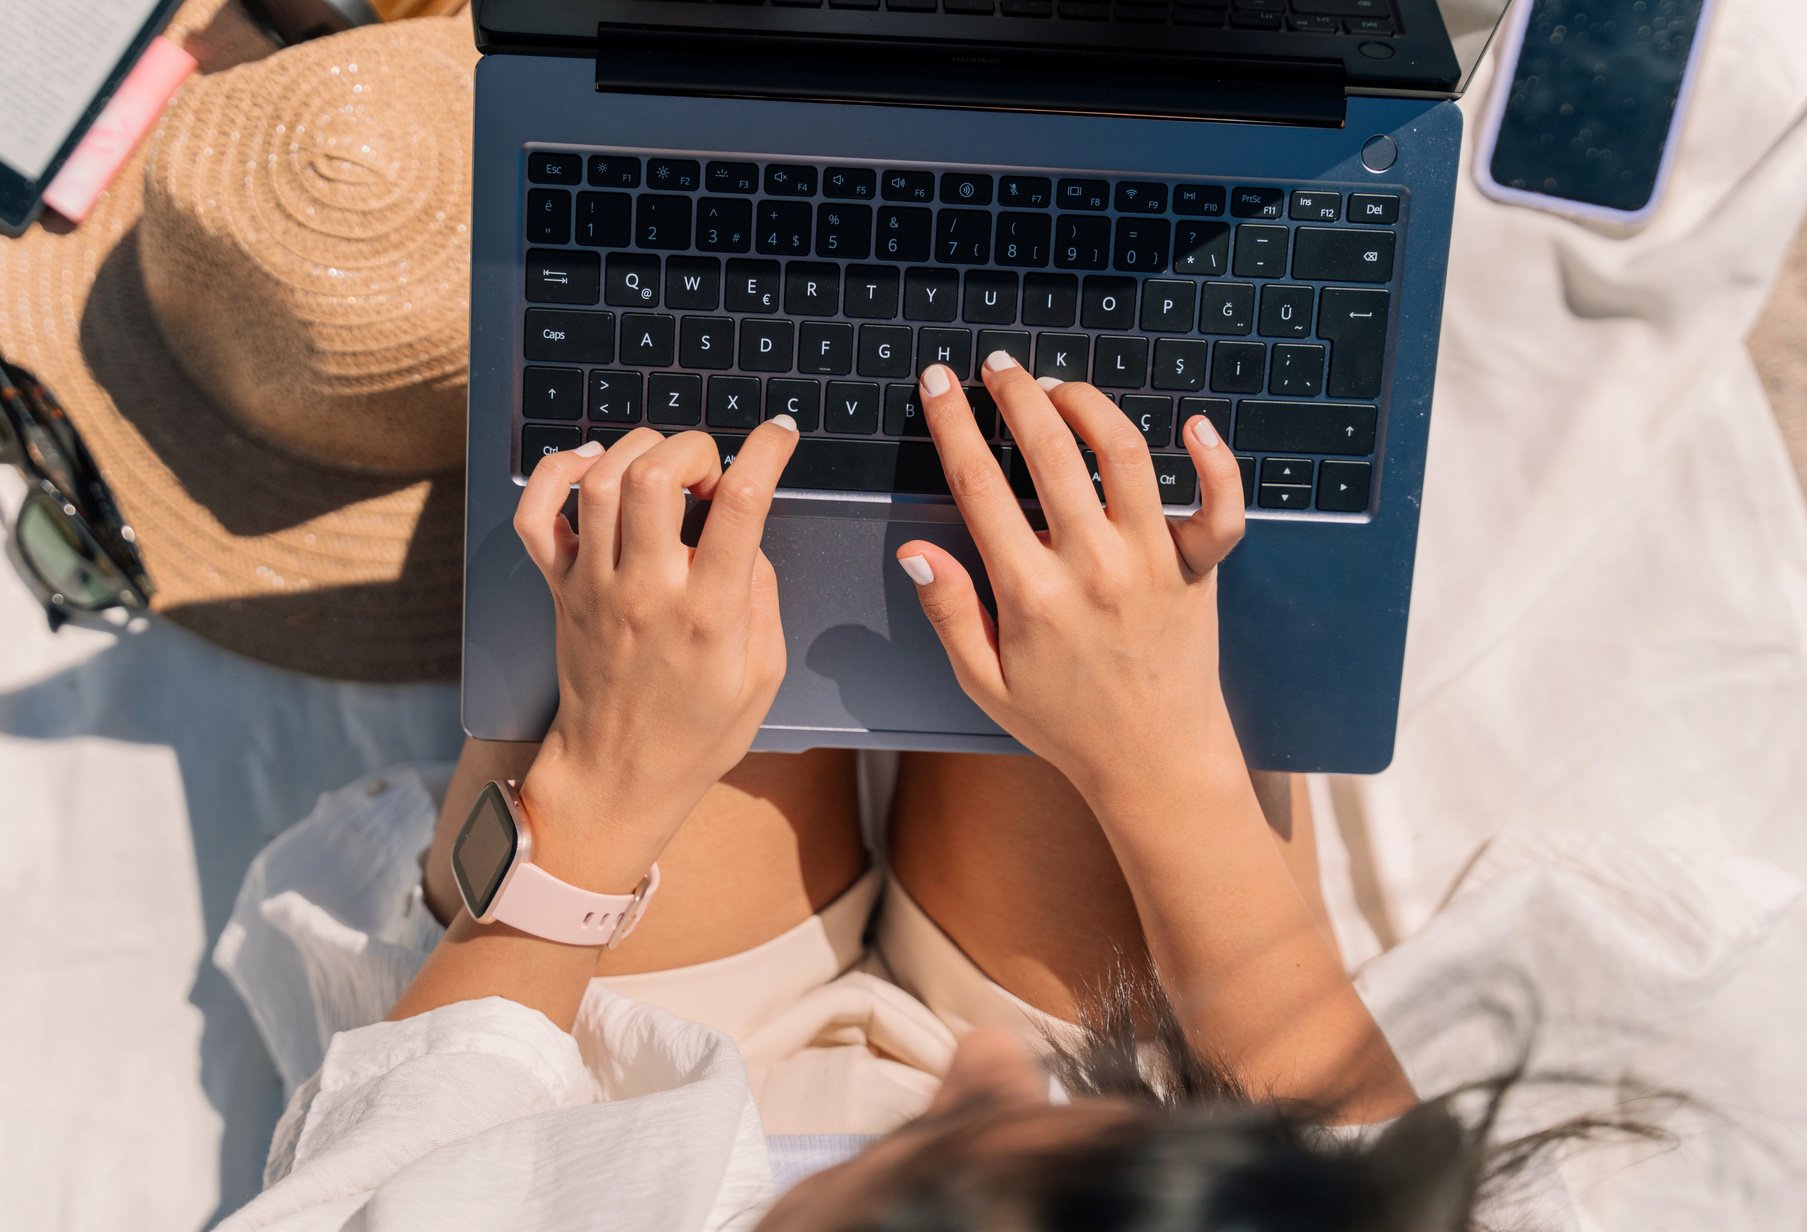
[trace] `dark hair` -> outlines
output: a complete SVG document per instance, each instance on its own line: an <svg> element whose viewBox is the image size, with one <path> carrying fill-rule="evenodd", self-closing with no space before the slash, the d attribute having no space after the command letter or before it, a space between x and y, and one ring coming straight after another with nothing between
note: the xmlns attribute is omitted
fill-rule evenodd
<svg viewBox="0 0 1807 1232"><path fill-rule="evenodd" d="M1529 1136L1493 1141L1507 1092L1532 1082L1603 1087L1568 1075L1530 1074L1527 1048L1510 1072L1421 1103L1383 1128L1361 1134L1324 1127L1322 1109L1256 1096L1242 1088L1226 1066L1197 1053L1155 978L1121 969L1082 1014L1077 1042L1048 1036L1049 1068L1071 1095L1126 1098L1133 1109L1082 1140L1024 1152L970 1151L972 1140L1022 1111L980 1103L941 1114L945 1124L874 1193L870 1213L844 1232L1336 1232L1478 1232L1491 1227L1483 1214L1542 1156L1561 1143L1608 1138L1669 1142L1654 1115L1679 1098L1664 1092L1618 1098L1611 1112L1575 1118Z"/></svg>

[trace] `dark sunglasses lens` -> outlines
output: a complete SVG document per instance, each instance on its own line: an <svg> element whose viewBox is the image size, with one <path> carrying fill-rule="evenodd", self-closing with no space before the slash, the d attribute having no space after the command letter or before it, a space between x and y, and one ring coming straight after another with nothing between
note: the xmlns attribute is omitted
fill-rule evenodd
<svg viewBox="0 0 1807 1232"><path fill-rule="evenodd" d="M68 607L89 612L113 606L129 585L117 569L94 542L46 500L29 500L19 513L16 529L19 546L26 561L44 584L62 596Z"/></svg>

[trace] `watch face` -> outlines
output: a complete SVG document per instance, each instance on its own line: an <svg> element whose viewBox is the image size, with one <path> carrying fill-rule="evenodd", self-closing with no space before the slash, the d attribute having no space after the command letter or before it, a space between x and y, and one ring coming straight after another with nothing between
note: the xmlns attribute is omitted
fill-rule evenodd
<svg viewBox="0 0 1807 1232"><path fill-rule="evenodd" d="M520 838L514 819L496 784L490 782L483 790L455 843L452 855L453 872L468 910L478 919L488 912L515 855Z"/></svg>

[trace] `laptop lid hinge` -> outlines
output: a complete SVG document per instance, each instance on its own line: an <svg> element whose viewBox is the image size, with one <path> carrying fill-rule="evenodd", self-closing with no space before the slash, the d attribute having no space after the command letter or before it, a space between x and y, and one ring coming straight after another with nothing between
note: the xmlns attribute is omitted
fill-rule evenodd
<svg viewBox="0 0 1807 1232"><path fill-rule="evenodd" d="M603 23L598 27L594 80L597 91L1010 110L1342 127L1346 113L1345 77L1341 63L1235 61L1057 48L936 44L909 41L787 38L767 40L738 31L717 36L671 33Z"/></svg>

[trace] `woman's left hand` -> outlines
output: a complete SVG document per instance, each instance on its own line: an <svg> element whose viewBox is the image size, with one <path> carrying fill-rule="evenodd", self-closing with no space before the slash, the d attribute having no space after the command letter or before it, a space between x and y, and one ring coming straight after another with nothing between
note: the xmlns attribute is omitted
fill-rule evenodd
<svg viewBox="0 0 1807 1232"><path fill-rule="evenodd" d="M786 662L775 575L759 546L775 487L798 439L794 424L781 415L755 429L725 475L712 437L694 430L667 439L648 427L635 430L605 452L585 447L540 460L522 495L514 523L528 553L545 577L555 604L559 707L544 744L519 790L534 830L535 862L577 885L600 892L631 891L709 787L744 757L784 675ZM694 551L680 538L686 490L713 503ZM578 487L579 534L561 513L574 483Z"/></svg>

